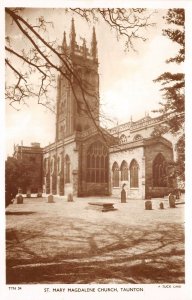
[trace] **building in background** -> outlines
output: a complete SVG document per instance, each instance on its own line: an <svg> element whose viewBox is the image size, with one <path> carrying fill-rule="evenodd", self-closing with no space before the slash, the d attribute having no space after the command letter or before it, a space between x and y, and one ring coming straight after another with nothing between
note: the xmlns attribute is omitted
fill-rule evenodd
<svg viewBox="0 0 192 300"><path fill-rule="evenodd" d="M26 166L25 170L29 170L27 175L30 179L30 183L26 186L22 187L22 192L26 194L29 190L31 193L36 193L42 190L43 181L43 175L42 171L43 171L42 167L43 157L43 150L40 146L40 143L31 143L31 146L23 146L21 142L21 145L18 145L14 146L14 152L13 157L21 161Z"/></svg>

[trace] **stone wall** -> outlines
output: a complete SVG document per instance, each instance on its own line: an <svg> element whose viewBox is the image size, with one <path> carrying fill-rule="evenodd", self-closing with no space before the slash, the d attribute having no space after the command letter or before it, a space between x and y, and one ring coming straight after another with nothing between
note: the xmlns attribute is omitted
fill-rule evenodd
<svg viewBox="0 0 192 300"><path fill-rule="evenodd" d="M77 191L78 189L77 185L78 181L78 151L77 146L75 141L65 145L65 156L68 155L70 159L70 183L65 183L65 188L64 186L65 194L66 195L68 195L70 193L74 193L72 194L77 195ZM64 174L65 172L65 166L64 168Z"/></svg>
<svg viewBox="0 0 192 300"><path fill-rule="evenodd" d="M124 183L126 184L125 188L126 194L128 199L144 199L145 195L145 167L143 157L144 151L143 147L137 147L139 148L130 149L112 153L110 153L109 164L109 170L111 174L110 179L110 185L111 189L110 191L113 197L114 196L120 198L121 190ZM120 169L121 163L125 160L128 164L128 181L121 181L120 170L119 172L119 176L120 180L119 187L113 187L112 178L112 168L115 161L118 163ZM129 169L131 162L134 158L137 162L139 166L139 187L137 188L130 188L130 169Z"/></svg>
<svg viewBox="0 0 192 300"><path fill-rule="evenodd" d="M76 143L72 137L64 143L55 143L46 148L43 159L44 159L44 189L45 193L51 193L59 195L67 195L71 193L77 194L78 170L78 153ZM68 183L65 182L66 171L66 167L65 162L66 155L68 155L70 162L70 182ZM52 168L52 164L55 166ZM46 159L47 161L47 167L46 164Z"/></svg>
<svg viewBox="0 0 192 300"><path fill-rule="evenodd" d="M155 143L152 143L152 144L145 147L145 159L146 163L145 163L146 183L146 198L150 197L161 197L168 194L172 189L172 187L153 187L153 162L157 155L160 153L164 156L167 162L172 162L173 160L173 149L169 146L160 141Z"/></svg>

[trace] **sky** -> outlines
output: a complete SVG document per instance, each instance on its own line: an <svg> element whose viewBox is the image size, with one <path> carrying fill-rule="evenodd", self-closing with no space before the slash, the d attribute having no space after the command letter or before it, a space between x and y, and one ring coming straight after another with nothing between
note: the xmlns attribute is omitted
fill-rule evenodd
<svg viewBox="0 0 192 300"><path fill-rule="evenodd" d="M163 100L159 85L152 81L165 71L178 71L178 66L165 63L166 59L176 54L177 50L177 46L166 37L162 35L162 29L165 28L165 21L162 17L166 14L166 10L160 9L154 15L152 20L156 25L143 32L144 36L148 38L146 42L137 42L135 45L136 51L125 52L124 39L117 40L115 32L111 31L105 23L101 22L95 24L98 47L99 70L100 80L100 99L102 112L113 121L109 126L128 122L132 116L134 122L140 118L144 117L145 113L155 116L151 111L159 107L159 102ZM19 111L14 109L8 105L6 107L6 151L8 155L12 155L13 151L13 145L22 143L29 146L31 142L40 142L42 147L55 141L55 115L45 108L37 104L33 99L29 99L26 105L19 107ZM66 15L62 9L46 9L28 9L24 10L24 17L34 24L37 18L42 15L54 25L54 28L50 25L46 37L51 40L56 38L61 45L64 29L67 34L67 42L69 42L69 38L72 14ZM90 47L93 23L89 25L74 15L76 31L76 37L78 44L82 44L82 38L86 37L88 47ZM19 49L26 47L21 34L17 31L16 26L11 25L9 20L6 21L6 35L10 36ZM56 99L56 92L54 88L51 92L53 99ZM11 78L11 74L7 72L6 77L7 83ZM104 121L103 126L107 125Z"/></svg>

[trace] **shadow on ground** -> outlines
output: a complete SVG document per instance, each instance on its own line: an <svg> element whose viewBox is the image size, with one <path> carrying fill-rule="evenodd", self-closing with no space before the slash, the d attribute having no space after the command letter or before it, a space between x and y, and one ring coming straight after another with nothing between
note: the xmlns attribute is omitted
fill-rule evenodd
<svg viewBox="0 0 192 300"><path fill-rule="evenodd" d="M46 283L78 283L82 284L97 283L184 283L184 239L183 226L179 224L155 224L151 227L143 226L127 226L121 225L115 222L108 224L99 224L79 219L69 218L65 218L65 223L52 227L52 231L47 231L48 223L44 225L41 230L35 230L29 227L18 231L14 228L7 230L7 284Z"/></svg>
<svg viewBox="0 0 192 300"><path fill-rule="evenodd" d="M28 215L36 213L35 212L27 211L11 211L13 212L9 211L6 211L6 215Z"/></svg>

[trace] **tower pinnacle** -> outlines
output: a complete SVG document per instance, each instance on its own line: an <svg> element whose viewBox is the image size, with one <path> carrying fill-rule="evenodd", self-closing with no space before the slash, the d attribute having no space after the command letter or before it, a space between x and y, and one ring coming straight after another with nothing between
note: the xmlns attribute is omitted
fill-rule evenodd
<svg viewBox="0 0 192 300"><path fill-rule="evenodd" d="M75 28L74 19L72 18L71 32L70 36L70 40L71 52L74 52L76 43L76 37Z"/></svg>
<svg viewBox="0 0 192 300"><path fill-rule="evenodd" d="M62 44L64 53L66 53L67 47L66 34L65 30L63 36L63 43Z"/></svg>
<svg viewBox="0 0 192 300"><path fill-rule="evenodd" d="M91 44L91 53L94 59L97 59L97 42L96 38L95 27L93 27L92 41Z"/></svg>
<svg viewBox="0 0 192 300"><path fill-rule="evenodd" d="M87 54L86 41L87 40L83 39L83 57L86 58Z"/></svg>

